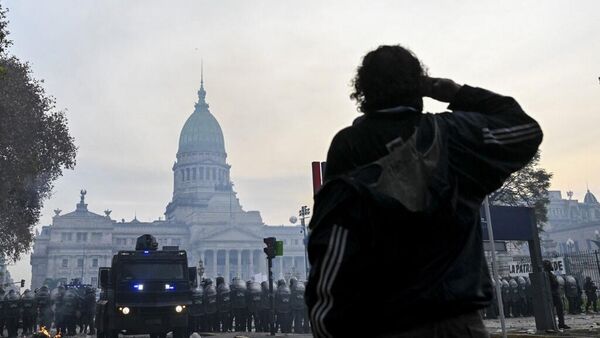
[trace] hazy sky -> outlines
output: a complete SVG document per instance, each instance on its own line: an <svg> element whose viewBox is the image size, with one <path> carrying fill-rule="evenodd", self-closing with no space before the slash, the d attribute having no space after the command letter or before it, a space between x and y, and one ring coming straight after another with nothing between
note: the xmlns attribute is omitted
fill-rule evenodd
<svg viewBox="0 0 600 338"><path fill-rule="evenodd" d="M349 124L358 114L349 96L352 74L364 54L379 45L399 43L412 49L428 67L432 76L446 77L514 96L543 126L542 165L554 174L552 189L573 190L576 198L582 199L586 187L600 195L599 131L600 121L600 38L600 1L581 1L371 1L82 1L46 1L4 0L3 5L9 8L12 53L31 63L35 77L45 80L46 91L57 99L57 106L67 110L70 128L79 148L76 170L67 172L56 184L53 198L46 202L41 224L48 225L56 207L70 213L75 207L81 187L88 190L87 201L92 212L113 209L112 217L148 221L161 217L172 193L172 172L181 126L192 112L200 83L200 65L203 58L207 101L223 129L231 172L240 201L246 210L260 210L266 224L284 224L303 204L312 205L310 161L324 160L329 142L337 130ZM29 256L10 269L16 279L30 279ZM432 111L444 110L445 106L428 100L425 107Z"/></svg>

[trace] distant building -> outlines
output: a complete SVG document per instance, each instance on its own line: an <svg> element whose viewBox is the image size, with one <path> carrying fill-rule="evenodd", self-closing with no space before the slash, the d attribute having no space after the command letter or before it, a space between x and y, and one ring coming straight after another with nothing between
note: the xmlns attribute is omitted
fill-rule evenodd
<svg viewBox="0 0 600 338"><path fill-rule="evenodd" d="M202 81L195 109L183 126L179 140L179 147L173 167L174 190L172 200L166 207L165 220L142 222L135 218L131 221L117 221L110 218L110 209L102 215L89 211L85 200L86 190L81 191L80 201L73 212L62 215L57 209L51 225L44 226L40 234L36 236L31 259L33 288L40 287L46 278L71 280L79 277L86 283L97 284L98 266L110 266L112 255L119 250L133 250L137 236L147 233L153 234L161 246L177 246L188 251L191 266L195 266L200 258L204 263L206 277L222 276L229 280L236 276L247 280L259 273L266 274L266 260L263 251L263 238L273 236L284 242L284 256L274 260L274 277L279 278L293 275L304 279L306 270L302 228L298 226L268 226L264 224L259 211L245 211L240 204L230 178L230 167L227 163L223 134L219 123L209 110L206 100L206 93Z"/></svg>
<svg viewBox="0 0 600 338"><path fill-rule="evenodd" d="M4 288L5 290L11 286L12 286L13 280L11 277L10 273L7 268L7 263L5 259L5 258L0 255L0 287Z"/></svg>
<svg viewBox="0 0 600 338"><path fill-rule="evenodd" d="M588 189L582 203L572 198L572 192L567 192L567 199L564 199L560 191L550 191L549 196L550 202L548 206L548 223L542 236L551 245L546 245L546 249L563 253L591 250L599 249L593 241L600 240L600 204L592 192Z"/></svg>

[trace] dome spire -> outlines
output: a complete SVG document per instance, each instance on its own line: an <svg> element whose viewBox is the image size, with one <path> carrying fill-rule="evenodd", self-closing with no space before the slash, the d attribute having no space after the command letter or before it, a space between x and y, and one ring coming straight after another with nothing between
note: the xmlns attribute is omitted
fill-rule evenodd
<svg viewBox="0 0 600 338"><path fill-rule="evenodd" d="M209 105L206 101L206 92L204 88L203 73L203 61L201 61L201 86L197 93L198 93L198 101L195 106L195 112L208 112Z"/></svg>

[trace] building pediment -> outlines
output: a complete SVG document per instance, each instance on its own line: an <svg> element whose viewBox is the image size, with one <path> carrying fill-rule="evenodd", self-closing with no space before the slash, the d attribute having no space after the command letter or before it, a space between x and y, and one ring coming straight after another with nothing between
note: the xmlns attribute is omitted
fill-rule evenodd
<svg viewBox="0 0 600 338"><path fill-rule="evenodd" d="M237 227L228 227L228 228L208 234L205 236L200 235L198 239L204 241L254 241L263 241L259 234L256 234L251 231Z"/></svg>

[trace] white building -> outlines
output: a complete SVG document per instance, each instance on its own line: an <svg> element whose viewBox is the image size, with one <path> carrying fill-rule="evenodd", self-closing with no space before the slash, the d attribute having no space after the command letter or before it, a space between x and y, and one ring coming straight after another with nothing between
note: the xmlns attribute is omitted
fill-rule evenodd
<svg viewBox="0 0 600 338"><path fill-rule="evenodd" d="M0 255L0 287L4 288L9 287L13 284L13 281L11 277L10 273L7 268L7 263L4 257Z"/></svg>
<svg viewBox="0 0 600 338"><path fill-rule="evenodd" d="M542 236L547 240L551 240L553 249L559 253L564 253L591 250L595 250L599 247L592 241L600 239L600 204L592 192L588 190L582 202L572 198L572 192L567 192L567 199L564 199L560 191L550 191L549 196L550 202L548 206L548 223Z"/></svg>
<svg viewBox="0 0 600 338"><path fill-rule="evenodd" d="M118 222L110 218L110 209L102 215L91 212L85 202L86 191L82 189L80 199L74 211L63 215L57 209L51 225L44 226L40 234L36 237L31 257L32 273L32 289L41 286L46 278L71 280L80 277L86 283L96 284L98 267L110 265L112 257L118 250L133 250L137 236L147 233L154 235L161 246L177 246L188 251L189 263L193 266L201 259L204 263L206 277L224 276L227 281L236 276L249 279L259 273L266 274L266 260L263 251L263 238L272 236L284 241L284 256L274 260L274 275L277 279L291 274L305 279L305 250L303 241L304 235L300 226L268 226L264 224L259 211L243 211L233 187L221 127L210 111L205 99L206 95L202 81L195 109L182 128L179 140L179 147L173 169L174 190L172 200L166 207L165 219L151 222L141 222L136 219L129 222L122 221Z"/></svg>

